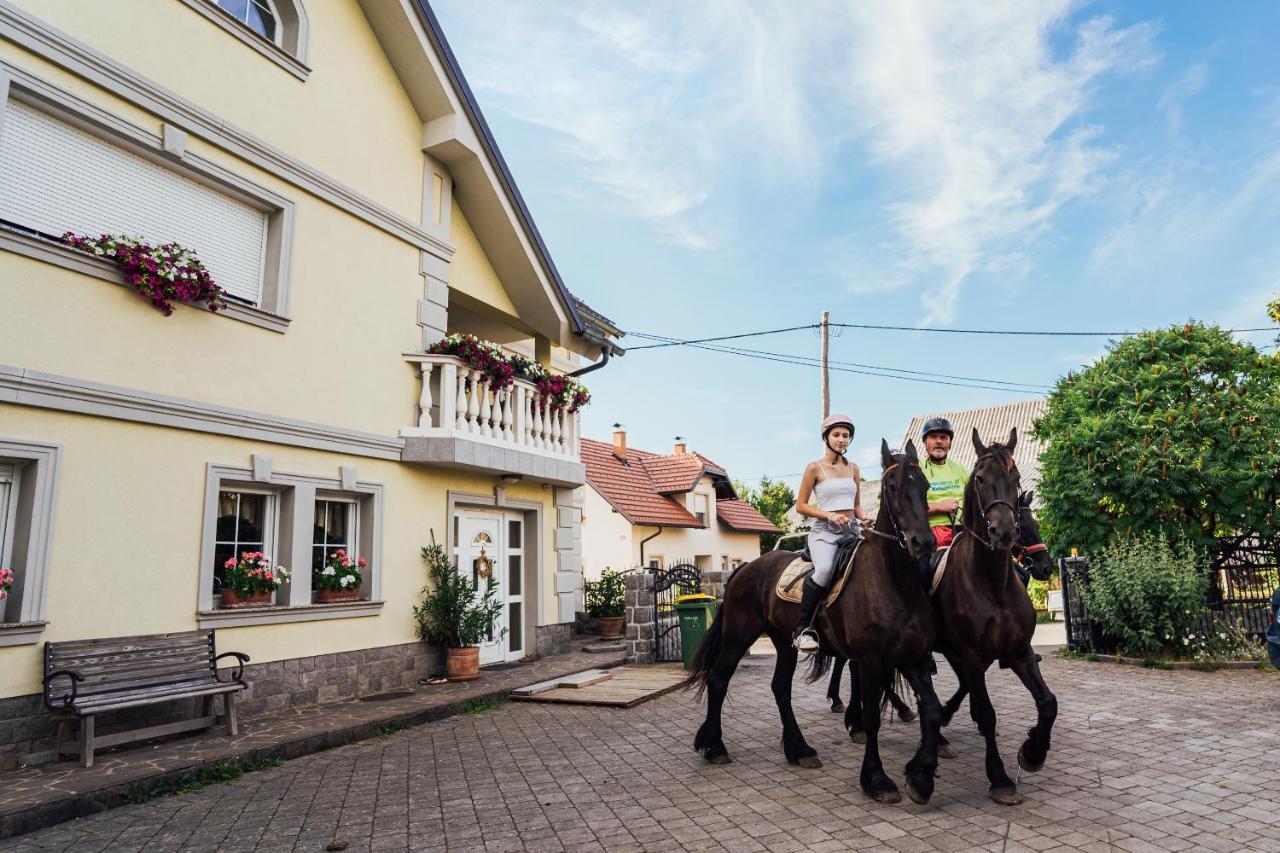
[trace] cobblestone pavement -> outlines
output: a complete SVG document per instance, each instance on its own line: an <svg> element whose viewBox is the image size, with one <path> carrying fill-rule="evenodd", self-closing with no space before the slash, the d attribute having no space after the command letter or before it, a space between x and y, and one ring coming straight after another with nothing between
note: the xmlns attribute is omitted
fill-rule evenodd
<svg viewBox="0 0 1280 853"><path fill-rule="evenodd" d="M772 658L748 658L731 687L724 728L734 764L709 766L689 748L703 711L690 694L675 692L629 710L515 703L299 759L228 783L96 815L15 839L4 848L11 851L320 850L337 838L350 850L552 851L565 850L969 850L1280 850L1280 700L1280 674L1257 672L1166 672L1045 657L1044 670L1062 705L1049 762L1041 773L1021 778L1025 804L1008 808L988 800L980 737L966 718L950 728L960 757L944 763L932 803L881 805L864 798L856 784L862 751L843 734L839 716L827 712L820 685L796 685L797 716L826 765L809 771L787 765L778 746L780 727L768 685ZM993 671L990 676L1008 767L1016 771L1014 756L1034 706L1009 672ZM882 730L882 755L897 781L918 737L916 725L893 724ZM937 679L942 693L955 685L946 672Z"/></svg>

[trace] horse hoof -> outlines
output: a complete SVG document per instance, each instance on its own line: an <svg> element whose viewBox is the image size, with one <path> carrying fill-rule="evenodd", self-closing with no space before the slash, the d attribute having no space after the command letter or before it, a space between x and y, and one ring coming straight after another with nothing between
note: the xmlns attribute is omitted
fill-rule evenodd
<svg viewBox="0 0 1280 853"><path fill-rule="evenodd" d="M809 769L815 769L823 767L821 760L815 755L811 756L804 756L800 757L794 762L797 766Z"/></svg>
<svg viewBox="0 0 1280 853"><path fill-rule="evenodd" d="M849 732L852 742L860 744L865 744L867 740L865 732L856 730L852 730Z"/></svg>
<svg viewBox="0 0 1280 853"><path fill-rule="evenodd" d="M939 744L937 753L940 758L955 759L958 754L950 742Z"/></svg>
<svg viewBox="0 0 1280 853"><path fill-rule="evenodd" d="M726 753L719 754L706 756L707 762L712 764L721 765L732 763L731 757Z"/></svg>
<svg viewBox="0 0 1280 853"><path fill-rule="evenodd" d="M833 713L843 713L845 710L845 705L841 702L836 701L832 703L830 710Z"/></svg>
<svg viewBox="0 0 1280 853"><path fill-rule="evenodd" d="M917 714L909 708L904 708L897 713L902 722L907 723L911 722L917 719Z"/></svg>
<svg viewBox="0 0 1280 853"><path fill-rule="evenodd" d="M1018 764L1024 771L1033 773L1041 770L1045 764L1044 759L1037 763L1032 762L1025 756L1025 745L1020 748L1017 756Z"/></svg>
<svg viewBox="0 0 1280 853"><path fill-rule="evenodd" d="M886 804L893 804L901 801L901 794L895 789L873 791L870 796L878 802Z"/></svg>
<svg viewBox="0 0 1280 853"><path fill-rule="evenodd" d="M922 793L908 780L906 783L907 794L914 803L921 805L928 804L930 797Z"/></svg>
<svg viewBox="0 0 1280 853"><path fill-rule="evenodd" d="M991 788L990 795L995 802L1005 805L1020 805L1023 801L1023 797L1014 786L1007 788Z"/></svg>

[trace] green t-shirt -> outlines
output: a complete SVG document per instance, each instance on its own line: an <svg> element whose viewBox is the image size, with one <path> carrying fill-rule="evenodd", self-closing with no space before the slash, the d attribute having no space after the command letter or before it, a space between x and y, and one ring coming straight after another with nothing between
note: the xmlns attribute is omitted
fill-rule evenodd
<svg viewBox="0 0 1280 853"><path fill-rule="evenodd" d="M959 524L962 510L964 489L970 473L960 464L949 458L940 465L927 460L922 465L923 473L930 484L927 500L931 503L953 498L961 502L961 507L956 511L954 523ZM929 518L930 526L944 526L952 523L951 518L946 513L932 513Z"/></svg>

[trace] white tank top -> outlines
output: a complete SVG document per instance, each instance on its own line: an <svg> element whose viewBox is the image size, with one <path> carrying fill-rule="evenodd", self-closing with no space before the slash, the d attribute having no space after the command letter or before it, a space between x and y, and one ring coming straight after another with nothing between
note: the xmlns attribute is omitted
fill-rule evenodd
<svg viewBox="0 0 1280 853"><path fill-rule="evenodd" d="M819 463L824 479L815 484L813 497L815 507L823 511L851 510L855 507L856 493L856 483L852 477L828 477L825 468Z"/></svg>

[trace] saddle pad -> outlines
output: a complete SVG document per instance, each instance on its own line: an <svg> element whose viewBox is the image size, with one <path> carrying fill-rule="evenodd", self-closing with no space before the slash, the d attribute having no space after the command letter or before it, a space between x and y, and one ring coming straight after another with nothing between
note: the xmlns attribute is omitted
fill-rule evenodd
<svg viewBox="0 0 1280 853"><path fill-rule="evenodd" d="M947 564L951 548L949 546L942 550L942 555L936 565L933 575L929 592L931 596L936 592L943 578Z"/></svg>
<svg viewBox="0 0 1280 853"><path fill-rule="evenodd" d="M784 570L777 583L776 594L783 600L799 604L802 600L803 580L812 572L813 564L797 556ZM832 587L823 603L829 606L838 598L852 572L850 568L838 574ZM857 549L862 545L859 541L848 563L851 567Z"/></svg>

